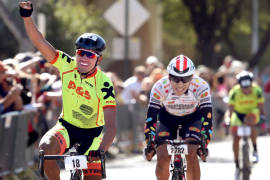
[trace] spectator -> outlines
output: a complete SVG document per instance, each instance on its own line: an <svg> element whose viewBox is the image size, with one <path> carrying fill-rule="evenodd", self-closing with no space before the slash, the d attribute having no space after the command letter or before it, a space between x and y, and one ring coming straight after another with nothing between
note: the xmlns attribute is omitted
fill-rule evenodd
<svg viewBox="0 0 270 180"><path fill-rule="evenodd" d="M146 75L150 75L150 73L154 70L152 69L159 68L163 68L162 65L156 56L150 56L146 59L145 63L146 71Z"/></svg>
<svg viewBox="0 0 270 180"><path fill-rule="evenodd" d="M233 59L234 58L230 55L227 55L223 60L223 64L219 67L218 71L221 72L227 72L231 66Z"/></svg>
<svg viewBox="0 0 270 180"><path fill-rule="evenodd" d="M149 101L151 90L152 87L154 83L153 79L149 77L145 77L142 82L141 85L141 89L139 97L139 102L145 105L147 105Z"/></svg>
<svg viewBox="0 0 270 180"><path fill-rule="evenodd" d="M164 75L164 69L157 67L153 69L149 76L152 80L153 82L153 84L163 77Z"/></svg>
<svg viewBox="0 0 270 180"><path fill-rule="evenodd" d="M22 88L23 87L19 84L13 84L15 79L15 78L10 75L7 73L7 69L3 63L1 61L0 64L0 114L16 110L22 110L23 108L23 102L21 97L20 96Z"/></svg>
<svg viewBox="0 0 270 180"><path fill-rule="evenodd" d="M264 87L264 93L266 94L270 94L270 77L265 84Z"/></svg>
<svg viewBox="0 0 270 180"><path fill-rule="evenodd" d="M141 83L145 76L145 67L143 66L137 66L134 71L134 75L126 80L123 85L124 87L124 89L121 95L122 99L124 104L130 104L132 99L137 100L138 100L139 96L139 92L141 91Z"/></svg>

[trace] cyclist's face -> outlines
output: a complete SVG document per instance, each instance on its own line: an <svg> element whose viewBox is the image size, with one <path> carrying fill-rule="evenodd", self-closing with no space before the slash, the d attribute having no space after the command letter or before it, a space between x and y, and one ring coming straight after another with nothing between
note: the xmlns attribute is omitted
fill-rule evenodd
<svg viewBox="0 0 270 180"><path fill-rule="evenodd" d="M78 70L83 73L85 73L91 71L95 66L97 62L98 61L100 60L100 56L98 55L93 51L91 50L79 49L77 50L76 51L76 57Z"/></svg>
<svg viewBox="0 0 270 180"><path fill-rule="evenodd" d="M190 82L184 83L181 81L177 83L173 81L170 81L172 88L175 94L179 96L184 94L187 90L190 84Z"/></svg>
<svg viewBox="0 0 270 180"><path fill-rule="evenodd" d="M250 94L251 92L251 87L246 87L248 88L241 88L242 92L246 95Z"/></svg>

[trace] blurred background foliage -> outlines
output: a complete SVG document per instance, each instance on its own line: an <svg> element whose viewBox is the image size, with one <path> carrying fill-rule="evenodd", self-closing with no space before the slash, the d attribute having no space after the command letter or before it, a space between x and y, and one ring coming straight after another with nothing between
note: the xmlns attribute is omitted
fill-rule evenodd
<svg viewBox="0 0 270 180"><path fill-rule="evenodd" d="M240 60L251 62L255 65L262 67L269 64L270 50L268 45L270 40L270 0L259 0L259 28L260 46L257 54L251 54L252 16L252 0L168 0L164 1L160 0L154 0L162 5L163 34L162 36L163 44L162 44L165 63L180 52L190 57L195 60L196 64L204 64L214 68L218 67L221 64L224 57L229 54ZM108 36L108 29L113 29L102 16L106 9L96 5L96 0L54 0L40 1L34 0L37 4L41 4L38 10L46 15L46 37L48 41L56 47L73 55L74 53L74 42L79 35L85 32L93 32L103 35L107 40L112 38ZM16 41L6 24L0 11L0 36L1 40L0 47L0 59L12 57L20 50L17 39ZM20 30L25 34L21 19L18 14L18 7L14 5L18 2L14 0L7 1L5 0L0 0L0 7L3 6L3 2L10 5L7 12Z"/></svg>
<svg viewBox="0 0 270 180"><path fill-rule="evenodd" d="M103 35L102 30L105 26L105 22L102 16L102 11L96 8L95 4L88 3L88 1L84 0L70 1L64 0L60 0L56 1L54 0L50 0L41 7L40 11L46 14L47 20L46 28L47 32L46 36L47 40L51 43L57 48L62 50L72 55L74 54L75 43L74 43L78 36L86 32L90 32L97 33Z"/></svg>

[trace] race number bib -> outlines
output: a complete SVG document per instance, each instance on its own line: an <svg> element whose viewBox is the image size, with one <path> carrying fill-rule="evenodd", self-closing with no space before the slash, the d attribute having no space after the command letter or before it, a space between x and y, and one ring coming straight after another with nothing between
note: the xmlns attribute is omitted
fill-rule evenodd
<svg viewBox="0 0 270 180"><path fill-rule="evenodd" d="M247 126L239 126L237 129L237 135L242 137L243 136L250 136L251 134L251 127Z"/></svg>
<svg viewBox="0 0 270 180"><path fill-rule="evenodd" d="M64 161L65 165L65 169L67 170L82 169L87 169L87 161L86 156L80 155L82 156L75 156L65 157Z"/></svg>
<svg viewBox="0 0 270 180"><path fill-rule="evenodd" d="M188 148L187 144L183 144L178 146L173 146L169 144L167 146L167 150L169 155L178 154L188 154Z"/></svg>

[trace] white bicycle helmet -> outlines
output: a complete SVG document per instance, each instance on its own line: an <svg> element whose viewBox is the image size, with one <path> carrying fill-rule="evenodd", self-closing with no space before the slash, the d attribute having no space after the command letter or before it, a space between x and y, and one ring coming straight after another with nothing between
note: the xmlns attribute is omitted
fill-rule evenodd
<svg viewBox="0 0 270 180"><path fill-rule="evenodd" d="M168 73L174 76L181 77L190 76L194 74L195 72L195 67L191 59L188 58L188 57L181 54L181 55L174 57L169 63L167 67L167 69Z"/></svg>
<svg viewBox="0 0 270 180"><path fill-rule="evenodd" d="M242 71L238 74L236 75L236 79L237 79L239 84L240 84L241 87L246 88L251 86L253 79L253 73L248 71L244 71L246 70Z"/></svg>

